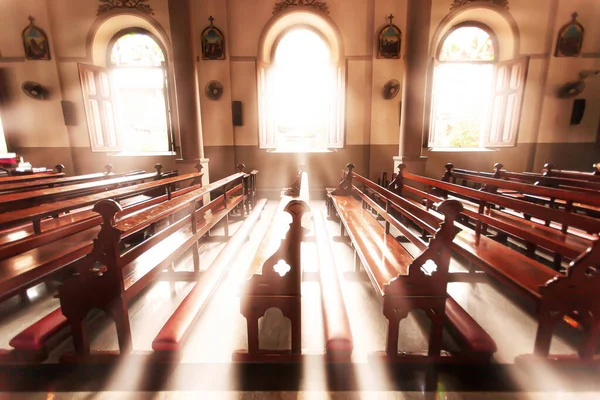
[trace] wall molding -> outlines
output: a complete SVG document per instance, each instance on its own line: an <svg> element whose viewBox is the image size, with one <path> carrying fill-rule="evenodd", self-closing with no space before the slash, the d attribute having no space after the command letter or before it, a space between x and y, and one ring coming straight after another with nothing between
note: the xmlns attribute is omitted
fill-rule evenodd
<svg viewBox="0 0 600 400"><path fill-rule="evenodd" d="M257 61L257 57L255 56L230 56L230 61L233 62L255 62Z"/></svg>
<svg viewBox="0 0 600 400"><path fill-rule="evenodd" d="M366 61L373 60L373 55L349 55L351 56L346 56L346 59L350 61Z"/></svg>
<svg viewBox="0 0 600 400"><path fill-rule="evenodd" d="M0 55L0 63L4 63L19 62L25 62L25 57L1 57Z"/></svg>
<svg viewBox="0 0 600 400"><path fill-rule="evenodd" d="M600 52L597 52L593 53L583 53L581 54L582 58L600 58Z"/></svg>

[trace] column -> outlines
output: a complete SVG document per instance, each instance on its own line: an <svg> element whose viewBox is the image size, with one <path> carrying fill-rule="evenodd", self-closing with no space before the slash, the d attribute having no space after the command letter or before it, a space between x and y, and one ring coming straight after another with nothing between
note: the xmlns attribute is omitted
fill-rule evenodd
<svg viewBox="0 0 600 400"><path fill-rule="evenodd" d="M410 172L421 174L425 172L425 165L426 157L421 156L423 139L426 83L429 57L429 37L432 0L407 0L407 16L406 31L404 36L405 52L405 70L403 80L402 107L402 116L400 129L399 156L394 158L395 170L400 161L406 164Z"/></svg>
<svg viewBox="0 0 600 400"><path fill-rule="evenodd" d="M204 153L200 112L199 86L197 74L196 53L196 44L192 21L193 13L191 0L169 0L168 4L171 32L171 42L172 46L175 78L175 87L177 98L177 107L179 118L179 123L181 154L181 161L196 162L203 159ZM205 173L208 171L205 165Z"/></svg>

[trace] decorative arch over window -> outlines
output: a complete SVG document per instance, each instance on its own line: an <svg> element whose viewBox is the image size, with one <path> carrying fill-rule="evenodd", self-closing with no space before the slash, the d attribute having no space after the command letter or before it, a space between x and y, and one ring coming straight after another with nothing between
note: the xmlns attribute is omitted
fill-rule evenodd
<svg viewBox="0 0 600 400"><path fill-rule="evenodd" d="M258 66L259 140L260 148L285 152L311 152L344 147L344 102L345 68L342 39L338 29L328 16L317 11L307 10L291 10L276 15L264 29L259 43Z"/></svg>
<svg viewBox="0 0 600 400"><path fill-rule="evenodd" d="M96 65L78 64L91 147L93 151L124 151L130 153L161 152L173 152L175 148L174 139L173 122L178 117L170 115L177 110L170 105L174 95L170 81L173 74L169 61L171 57L168 46L168 38L158 23L150 17L139 12L132 11L125 13L110 13L99 17L92 27L88 36L88 58Z"/></svg>
<svg viewBox="0 0 600 400"><path fill-rule="evenodd" d="M434 61L428 146L432 148L470 148L515 146L516 142L527 70L528 58L519 58L499 63L500 46L494 33L487 25L477 21L465 21L454 26L446 31L439 41Z"/></svg>

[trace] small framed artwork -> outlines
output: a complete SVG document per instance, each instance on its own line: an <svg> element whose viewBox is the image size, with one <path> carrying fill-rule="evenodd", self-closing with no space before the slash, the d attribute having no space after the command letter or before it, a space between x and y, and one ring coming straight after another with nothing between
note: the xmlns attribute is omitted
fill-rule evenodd
<svg viewBox="0 0 600 400"><path fill-rule="evenodd" d="M584 28L577 20L578 14L573 12L571 22L563 26L559 32L558 37L555 54L556 57L576 57L580 55L584 36Z"/></svg>
<svg viewBox="0 0 600 400"><path fill-rule="evenodd" d="M224 36L220 30L213 25L214 17L209 16L210 25L203 30L201 35L202 49L202 58L205 60L225 60L225 41Z"/></svg>
<svg viewBox="0 0 600 400"><path fill-rule="evenodd" d="M30 15L29 18L30 24L23 30L22 35L23 42L26 58L30 60L50 60L50 51L48 38L45 32L34 24L34 18Z"/></svg>
<svg viewBox="0 0 600 400"><path fill-rule="evenodd" d="M377 58L384 59L399 59L401 50L402 33L398 27L392 23L394 16L390 15L388 18L390 23L381 29L378 36L378 43Z"/></svg>

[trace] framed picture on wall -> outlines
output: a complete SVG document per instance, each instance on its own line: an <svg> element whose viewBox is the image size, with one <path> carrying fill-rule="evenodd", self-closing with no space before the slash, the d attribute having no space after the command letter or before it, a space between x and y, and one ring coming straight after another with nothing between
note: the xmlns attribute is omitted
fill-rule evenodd
<svg viewBox="0 0 600 400"><path fill-rule="evenodd" d="M556 57L576 57L580 55L584 36L584 28L577 20L578 14L573 12L571 22L563 26L559 32L558 37L555 54Z"/></svg>
<svg viewBox="0 0 600 400"><path fill-rule="evenodd" d="M203 30L201 35L202 49L202 58L205 60L225 60L225 41L224 36L220 30L213 25L214 17L209 16L210 25Z"/></svg>
<svg viewBox="0 0 600 400"><path fill-rule="evenodd" d="M30 24L23 30L22 35L23 42L26 58L30 60L50 60L50 51L48 38L45 32L34 24L34 18L30 15L29 18Z"/></svg>
<svg viewBox="0 0 600 400"><path fill-rule="evenodd" d="M394 16L390 15L388 18L390 23L381 29L378 36L378 41L377 58L384 59L399 59L401 50L402 33L398 27L392 23Z"/></svg>

